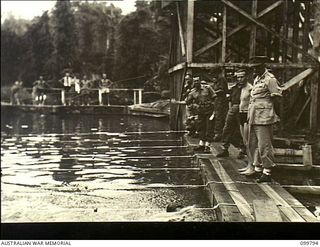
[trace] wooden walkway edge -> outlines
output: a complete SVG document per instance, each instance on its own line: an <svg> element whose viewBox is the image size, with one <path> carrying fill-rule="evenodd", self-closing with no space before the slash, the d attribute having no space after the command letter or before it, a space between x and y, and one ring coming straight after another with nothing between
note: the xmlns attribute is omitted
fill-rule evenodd
<svg viewBox="0 0 320 247"><path fill-rule="evenodd" d="M249 179L237 172L239 168L246 166L245 162L232 157L224 158L216 158L215 154L220 150L220 143L211 143L212 154L196 154L196 157L211 205L215 210L218 220L224 222L252 222L256 221L263 222L319 222L315 215L314 215L294 197L283 188L277 182L258 184L253 179ZM186 141L189 146L195 146L198 140L186 136Z"/></svg>

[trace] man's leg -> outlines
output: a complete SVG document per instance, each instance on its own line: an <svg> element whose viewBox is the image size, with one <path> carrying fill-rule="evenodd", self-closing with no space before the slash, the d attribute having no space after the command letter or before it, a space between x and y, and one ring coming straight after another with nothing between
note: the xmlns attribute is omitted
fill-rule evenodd
<svg viewBox="0 0 320 247"><path fill-rule="evenodd" d="M199 114L198 117L198 123L199 137L200 141L199 142L199 146L194 149L196 151L204 151L205 149L205 148L206 130L206 115L202 114Z"/></svg>
<svg viewBox="0 0 320 247"><path fill-rule="evenodd" d="M270 182L271 180L271 168L275 166L274 158L273 145L272 147L273 130L273 126L271 125L259 125L261 126L257 126L257 130L258 146L259 151L262 164L263 168L263 173L261 177L259 178L257 182Z"/></svg>
<svg viewBox="0 0 320 247"><path fill-rule="evenodd" d="M217 154L217 157L228 157L229 155L228 149L230 145L230 140L235 130L235 128L237 124L236 120L236 116L237 112L235 108L230 108L228 111L223 130L222 138L223 144L223 149L222 153Z"/></svg>
<svg viewBox="0 0 320 247"><path fill-rule="evenodd" d="M249 134L248 153L248 157L251 157L247 160L249 161L249 165L253 165L254 169L249 172L250 171L242 173L248 177L257 178L259 175L260 177L262 172L262 168L261 164L258 159L259 154L258 145L258 134L257 127L256 125L252 125L250 126L249 127Z"/></svg>
<svg viewBox="0 0 320 247"><path fill-rule="evenodd" d="M226 100L222 98L223 99L217 99L215 102L215 126L214 130L215 134L214 141L220 141L222 137L224 125L225 125L226 118L228 110L228 104Z"/></svg>

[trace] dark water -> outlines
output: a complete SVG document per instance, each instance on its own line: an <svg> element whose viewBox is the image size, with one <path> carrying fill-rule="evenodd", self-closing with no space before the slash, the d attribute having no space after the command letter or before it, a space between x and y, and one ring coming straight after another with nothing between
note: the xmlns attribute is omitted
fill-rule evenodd
<svg viewBox="0 0 320 247"><path fill-rule="evenodd" d="M1 122L1 202L2 222L99 221L215 221L214 216L203 188L199 170L194 163L192 154L183 141L182 133L173 133L168 130L168 123L163 120L149 118L143 119L135 117L121 116L70 115L61 117L57 115L26 114L20 115L7 113L2 115ZM165 208L169 205L181 205L183 209L173 213L167 213Z"/></svg>

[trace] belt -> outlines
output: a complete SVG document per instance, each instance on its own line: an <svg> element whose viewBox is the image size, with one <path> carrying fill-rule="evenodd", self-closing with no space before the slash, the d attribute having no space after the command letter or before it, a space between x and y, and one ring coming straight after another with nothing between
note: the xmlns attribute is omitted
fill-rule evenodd
<svg viewBox="0 0 320 247"><path fill-rule="evenodd" d="M263 102L272 102L271 99L272 98L253 98L255 99L251 99L250 102L250 103L253 102L260 102L258 101Z"/></svg>

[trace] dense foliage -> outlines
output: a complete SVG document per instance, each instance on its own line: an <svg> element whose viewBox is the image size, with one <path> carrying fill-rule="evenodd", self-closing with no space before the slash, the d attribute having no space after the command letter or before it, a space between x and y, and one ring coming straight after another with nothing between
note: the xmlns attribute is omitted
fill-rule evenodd
<svg viewBox="0 0 320 247"><path fill-rule="evenodd" d="M136 11L124 17L120 8L97 1L93 2L65 1L58 0L52 12L44 12L42 16L36 17L31 21L22 20L11 17L5 20L1 26L1 68L2 72L1 79L1 86L8 86L18 79L23 80L25 85L30 87L37 78L42 75L55 86L66 70L95 79L102 73L107 73L109 78L115 81L124 81L130 83L130 86L144 86L140 83L148 85L152 82L157 84L157 89L164 89L167 69L167 60L169 48L168 33L169 24L165 17L160 18L157 4L140 1L136 2ZM126 79L139 77L139 80L128 80Z"/></svg>

